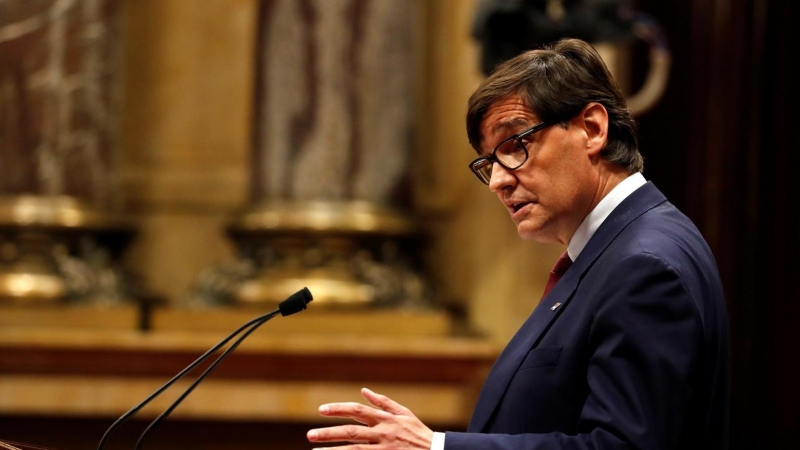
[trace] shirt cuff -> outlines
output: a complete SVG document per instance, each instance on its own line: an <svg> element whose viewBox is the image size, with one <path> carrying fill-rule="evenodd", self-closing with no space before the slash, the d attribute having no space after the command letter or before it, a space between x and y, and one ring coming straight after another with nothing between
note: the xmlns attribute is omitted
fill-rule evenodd
<svg viewBox="0 0 800 450"><path fill-rule="evenodd" d="M433 435L431 445L431 450L444 450L445 434L438 432L434 432Z"/></svg>

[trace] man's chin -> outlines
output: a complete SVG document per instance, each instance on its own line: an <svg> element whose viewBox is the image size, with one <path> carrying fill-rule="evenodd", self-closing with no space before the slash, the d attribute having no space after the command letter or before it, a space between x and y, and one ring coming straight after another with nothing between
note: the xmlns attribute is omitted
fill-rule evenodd
<svg viewBox="0 0 800 450"><path fill-rule="evenodd" d="M533 240L538 241L540 240L541 228L532 226L524 222L517 225L517 232L520 238L524 240Z"/></svg>
<svg viewBox="0 0 800 450"><path fill-rule="evenodd" d="M523 221L516 225L518 234L523 240L532 240L541 243L557 243L559 242L557 238L549 235L542 224L536 223L532 223L529 221Z"/></svg>

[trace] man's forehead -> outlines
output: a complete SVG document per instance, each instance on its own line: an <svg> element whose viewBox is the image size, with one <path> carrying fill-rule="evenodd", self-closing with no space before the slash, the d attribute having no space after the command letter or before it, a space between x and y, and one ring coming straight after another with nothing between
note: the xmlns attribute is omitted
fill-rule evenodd
<svg viewBox="0 0 800 450"><path fill-rule="evenodd" d="M481 137L484 142L493 138L499 135L504 135L514 132L520 128L527 127L539 122L538 117L534 111L530 108L517 96L511 97L499 100L492 104L486 111L481 122Z"/></svg>
<svg viewBox="0 0 800 450"><path fill-rule="evenodd" d="M500 129L527 123L537 119L537 114L518 96L511 96L499 100L491 104L487 109L482 119L482 128L487 129Z"/></svg>
<svg viewBox="0 0 800 450"><path fill-rule="evenodd" d="M502 119L496 121L492 124L490 124L492 131L500 131L508 129L514 129L527 126L531 122L530 118L516 116Z"/></svg>

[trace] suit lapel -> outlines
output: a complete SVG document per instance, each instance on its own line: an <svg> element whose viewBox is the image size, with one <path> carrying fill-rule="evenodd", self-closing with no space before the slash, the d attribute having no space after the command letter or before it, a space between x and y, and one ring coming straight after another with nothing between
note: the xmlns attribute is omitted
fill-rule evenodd
<svg viewBox="0 0 800 450"><path fill-rule="evenodd" d="M614 209L595 233L577 259L550 292L535 309L508 344L495 363L480 393L468 430L470 432L479 432L484 430L518 368L527 353L537 344L544 333L570 300L585 272L620 232L632 221L648 210L667 200L654 185L648 182L633 193ZM561 304L555 309L551 308L557 303Z"/></svg>

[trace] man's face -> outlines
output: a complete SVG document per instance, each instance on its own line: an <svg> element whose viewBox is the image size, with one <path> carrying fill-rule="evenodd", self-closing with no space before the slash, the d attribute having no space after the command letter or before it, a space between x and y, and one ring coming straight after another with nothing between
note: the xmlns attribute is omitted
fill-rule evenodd
<svg viewBox="0 0 800 450"><path fill-rule="evenodd" d="M587 150L588 137L584 129L571 122L567 130L558 125L551 126L529 136L524 140L529 156L526 162L516 170L510 171L495 163L493 168L489 187L506 207L522 238L546 242L567 244L577 228L596 202L594 200L598 192L597 172ZM540 118L524 104L519 96L514 95L498 101L487 110L481 122L481 153L488 156L500 142L540 122Z"/></svg>

